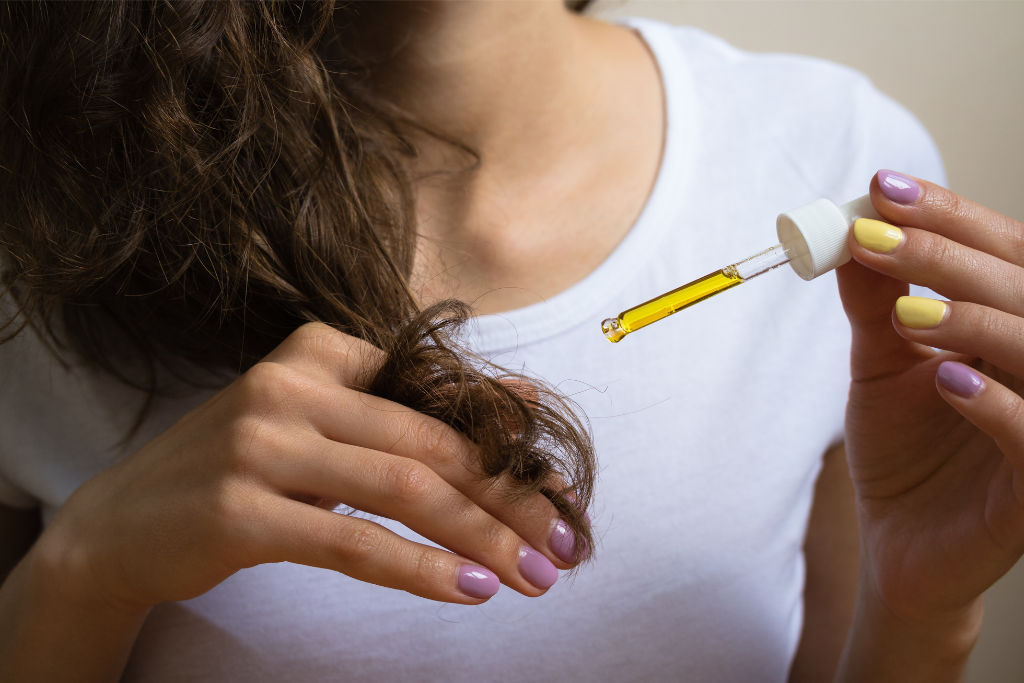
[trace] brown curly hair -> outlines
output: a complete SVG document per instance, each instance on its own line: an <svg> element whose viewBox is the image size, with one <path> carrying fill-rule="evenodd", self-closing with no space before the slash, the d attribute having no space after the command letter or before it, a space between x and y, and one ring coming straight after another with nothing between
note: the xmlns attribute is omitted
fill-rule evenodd
<svg viewBox="0 0 1024 683"><path fill-rule="evenodd" d="M417 240L409 162L416 154L410 133L422 128L372 90L373 59L344 35L359 5L332 2L115 0L101 3L4 2L0 14L0 258L5 299L15 307L3 330L8 340L30 324L53 348L70 351L80 360L155 394L163 369L194 383L246 371L304 322L321 321L384 349L388 358L365 389L447 422L479 445L481 476L507 482L515 500L541 491L551 499L579 537L578 553L593 550L593 537L584 516L597 469L587 428L566 400L541 383L491 366L458 347L455 334L471 313L463 303L448 300L422 310L408 284ZM537 395L517 389L524 380L538 387Z"/></svg>

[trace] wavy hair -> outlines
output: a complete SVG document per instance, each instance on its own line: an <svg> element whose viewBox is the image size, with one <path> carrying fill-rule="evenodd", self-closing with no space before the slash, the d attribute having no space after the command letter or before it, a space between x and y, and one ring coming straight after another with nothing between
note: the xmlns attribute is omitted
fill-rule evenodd
<svg viewBox="0 0 1024 683"><path fill-rule="evenodd" d="M355 2L337 6L332 2L114 0L100 3L12 2L0 6L0 247L5 300L15 308L4 329L8 340L31 324L51 346L155 395L163 369L194 383L247 370L304 322L321 321L383 349L388 356L366 390L447 422L478 444L480 476L502 482L514 501L539 492L549 497L577 534L580 557L595 546L583 513L589 503L596 467L588 430L568 401L547 386L477 359L457 344L457 333L471 313L463 303L449 300L421 309L408 283L417 241L412 180L407 169L416 152L410 133L421 128L372 90L372 63L340 30L358 10ZM537 386L537 394L521 391L521 381Z"/></svg>

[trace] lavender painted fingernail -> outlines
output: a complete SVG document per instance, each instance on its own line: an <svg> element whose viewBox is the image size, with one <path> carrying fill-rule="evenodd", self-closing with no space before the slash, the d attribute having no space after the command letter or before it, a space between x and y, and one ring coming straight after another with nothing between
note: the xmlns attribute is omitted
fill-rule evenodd
<svg viewBox="0 0 1024 683"><path fill-rule="evenodd" d="M551 535L550 543L552 550L556 556L564 562L571 564L576 562L576 537L575 533L563 519L557 519L554 524Z"/></svg>
<svg viewBox="0 0 1024 683"><path fill-rule="evenodd" d="M908 176L888 170L883 169L878 171L877 176L880 189L883 195L892 201L901 204L912 204L920 196L920 187L918 183Z"/></svg>
<svg viewBox="0 0 1024 683"><path fill-rule="evenodd" d="M465 594L473 598L484 599L490 598L498 592L500 583L498 577L491 571L482 567L471 565L462 565L459 572L458 581L458 587Z"/></svg>
<svg viewBox="0 0 1024 683"><path fill-rule="evenodd" d="M525 579L538 588L547 589L557 581L558 575L558 570L547 558L532 548L524 545L519 549L519 566L520 572Z"/></svg>
<svg viewBox="0 0 1024 683"><path fill-rule="evenodd" d="M947 361L940 364L937 373L937 381L945 389L963 398L970 398L981 392L985 387L985 383L981 376L976 373L967 366L960 363Z"/></svg>

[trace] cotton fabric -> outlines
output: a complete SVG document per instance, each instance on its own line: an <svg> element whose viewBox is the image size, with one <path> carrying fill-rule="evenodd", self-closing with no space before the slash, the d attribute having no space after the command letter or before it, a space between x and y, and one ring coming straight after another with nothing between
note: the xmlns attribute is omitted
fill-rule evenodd
<svg viewBox="0 0 1024 683"><path fill-rule="evenodd" d="M702 31L633 19L660 66L666 96L667 139L656 184L640 219L605 262L571 289L533 306L476 320L468 340L482 356L548 380L573 396L591 423L602 469L592 514L600 542L595 563L535 600L505 589L481 607L443 605L322 570L284 563L243 570L197 600L156 606L137 641L123 681L129 683L319 681L371 682L390 681L784 681L800 637L804 567L801 549L822 453L840 440L849 378L849 328L838 298L834 273L805 283L785 266L611 345L600 335L600 320L774 244L776 214L824 196L839 204L866 193L874 171L888 167L944 184L943 166L928 134L911 115L854 70L802 56L745 53ZM42 506L47 520L77 486L158 434L210 393L160 399L135 439L120 443L141 401L140 395L90 371L60 364L29 334L0 347L0 503L16 507ZM399 524L381 520L388 527L422 541Z"/></svg>

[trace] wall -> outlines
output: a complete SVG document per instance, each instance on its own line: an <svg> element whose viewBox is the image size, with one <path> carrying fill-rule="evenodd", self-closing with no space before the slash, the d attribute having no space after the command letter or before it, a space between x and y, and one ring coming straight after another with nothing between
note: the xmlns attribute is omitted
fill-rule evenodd
<svg viewBox="0 0 1024 683"><path fill-rule="evenodd" d="M693 2L677 0L599 0L589 13L602 17L643 16L705 29L746 50L808 54L847 64L867 74L879 88L907 106L933 134L946 162L950 186L954 191L1022 221L1024 216L1024 2L827 0L726 0ZM966 677L968 683L1017 683L1024 680L1024 562L1018 565L986 595L986 619Z"/></svg>

